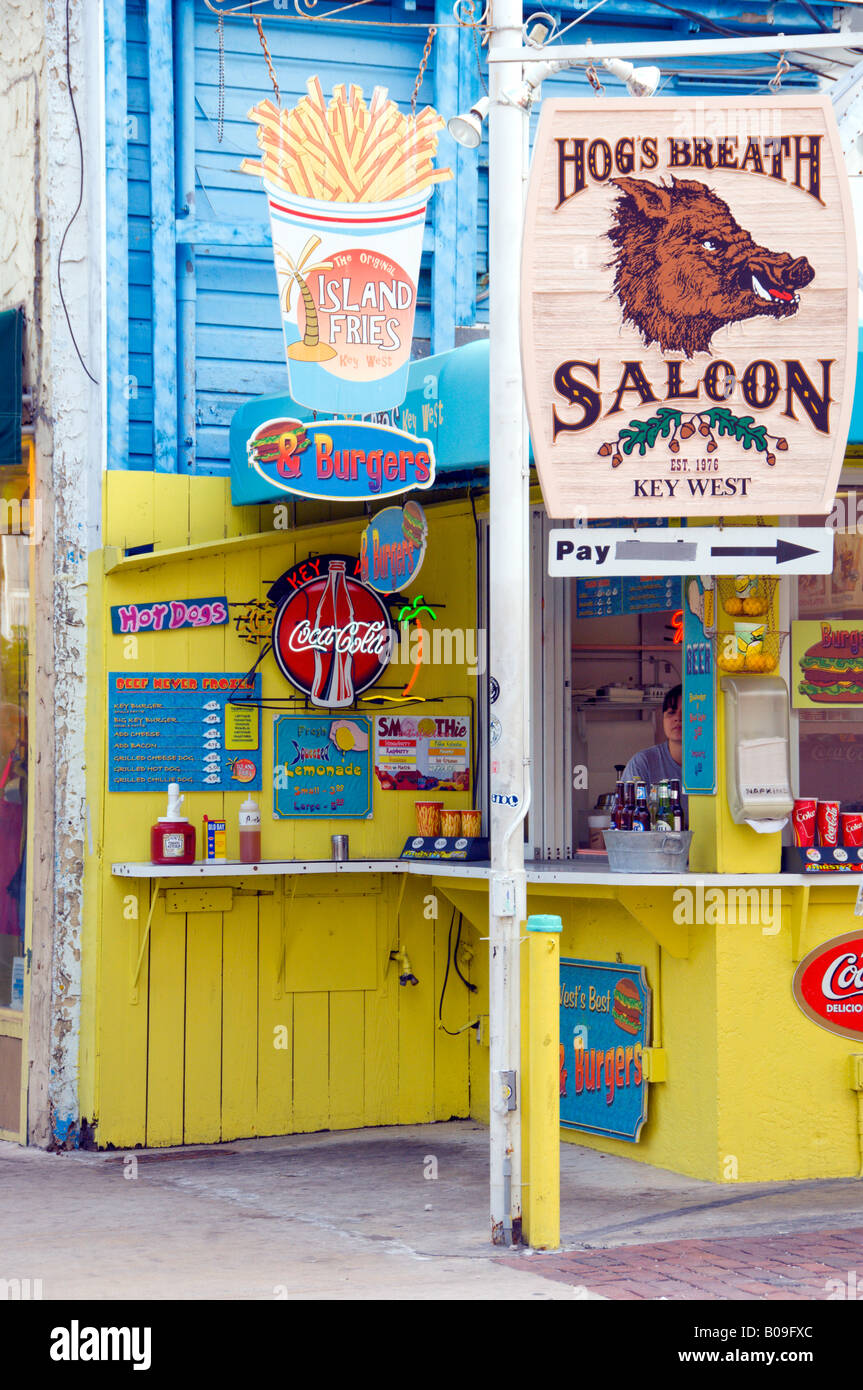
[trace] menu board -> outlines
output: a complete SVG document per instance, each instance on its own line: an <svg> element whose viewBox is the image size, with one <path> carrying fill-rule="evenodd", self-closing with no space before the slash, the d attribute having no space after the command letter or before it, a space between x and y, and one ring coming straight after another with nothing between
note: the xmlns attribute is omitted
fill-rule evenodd
<svg viewBox="0 0 863 1390"><path fill-rule="evenodd" d="M470 718L466 716L439 716L423 715L416 717L399 715L376 717L375 774L383 790L446 791L470 790L471 745Z"/></svg>
<svg viewBox="0 0 863 1390"><path fill-rule="evenodd" d="M245 673L203 672L183 674L110 672L109 676L108 727L109 792L123 792L165 790L170 782L177 782L184 791L254 790L262 787L258 701L261 697L261 675L256 675L250 690ZM227 702L240 696L236 706Z"/></svg>
<svg viewBox="0 0 863 1390"><path fill-rule="evenodd" d="M274 718L274 793L273 814L276 819L305 818L341 819L370 817L372 809L372 787L370 771L371 719L364 716L336 717L311 714L301 716L285 715Z"/></svg>
<svg viewBox="0 0 863 1390"><path fill-rule="evenodd" d="M683 753L683 789L688 795L716 793L716 703L713 641L705 629L713 630L715 597L712 590L705 590L701 579L693 577L688 581L686 603L683 609L683 633L684 651L682 727Z"/></svg>
<svg viewBox="0 0 863 1390"><path fill-rule="evenodd" d="M681 607L681 579L676 576L639 578L618 576L575 580L576 618L585 618L677 609Z"/></svg>

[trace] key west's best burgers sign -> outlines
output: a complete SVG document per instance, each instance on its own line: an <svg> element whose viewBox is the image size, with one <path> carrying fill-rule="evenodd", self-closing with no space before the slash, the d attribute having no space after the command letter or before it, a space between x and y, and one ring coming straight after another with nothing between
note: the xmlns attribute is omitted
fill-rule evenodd
<svg viewBox="0 0 863 1390"><path fill-rule="evenodd" d="M830 510L848 433L856 363L857 273L853 218L838 133L828 99L808 95L723 102L720 107L678 101L570 100L544 101L534 151L525 227L522 275L522 355L531 434L547 512L553 517L711 515Z"/></svg>

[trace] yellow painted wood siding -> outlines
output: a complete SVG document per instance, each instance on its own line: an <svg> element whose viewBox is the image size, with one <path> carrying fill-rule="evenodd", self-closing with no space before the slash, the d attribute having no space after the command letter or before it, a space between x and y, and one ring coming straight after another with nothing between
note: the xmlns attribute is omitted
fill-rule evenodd
<svg viewBox="0 0 863 1390"><path fill-rule="evenodd" d="M439 916L426 915L431 880L410 878L399 905L401 878L388 876L269 878L236 881L231 911L168 912L163 886L154 913L136 990L133 981L155 882L113 878L112 861L149 859L149 828L165 810L166 792L110 794L104 790L108 671L248 670L261 652L228 627L137 635L135 642L111 633L110 607L118 603L223 594L237 604L260 598L281 572L313 551L357 553L363 518L353 518L334 532L305 539L286 531L283 542L109 574L95 584L90 650L103 664L91 683L91 725L104 731L93 753L94 850L86 869L95 959L84 973L93 1034L84 1089L91 1102L97 1143L165 1145L222 1141L244 1136L426 1121L471 1113L471 1052L480 1079L487 1067L487 1049L471 1046L472 1032L450 1037L437 1026L447 955L450 908L441 900ZM105 545L125 548L154 543L157 550L216 540L273 525L273 508L231 508L226 480L131 473L106 474ZM274 821L269 783L273 711L262 711L262 852L264 858L329 858L331 833L349 834L352 856L395 857L414 826L413 795L375 790L373 820L324 822ZM412 589L438 609L438 626L463 629L475 627L475 541L470 507L465 503L429 509L430 541L421 577ZM446 699L430 710L473 716L477 682L461 665L423 666L415 690ZM247 792L187 793L184 809L200 837L203 814L227 820L229 858L238 857L237 807ZM474 1016L475 1001L450 967L443 1022L454 1031ZM406 947L420 984L402 988L388 954L400 942ZM289 689L269 656L261 666L265 698L288 695ZM466 925L462 939L472 941L476 975L484 974L476 928ZM445 793L439 799L453 808L471 804L467 794ZM396 667L387 685L409 677L410 667Z"/></svg>

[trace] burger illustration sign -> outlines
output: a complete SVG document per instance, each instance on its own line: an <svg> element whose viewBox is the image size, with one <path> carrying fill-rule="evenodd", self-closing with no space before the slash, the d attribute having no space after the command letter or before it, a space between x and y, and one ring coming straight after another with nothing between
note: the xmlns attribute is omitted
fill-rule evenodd
<svg viewBox="0 0 863 1390"><path fill-rule="evenodd" d="M644 1077L643 1050L651 1041L651 992L642 967L562 958L560 980L560 1104L561 1126L636 1142L647 1117L648 1088Z"/></svg>
<svg viewBox="0 0 863 1390"><path fill-rule="evenodd" d="M522 355L532 441L547 511L553 517L737 515L774 511L777 493L789 512L827 512L831 507L848 432L856 363L856 246L845 166L829 99L809 95L724 101L721 107L667 100L545 100L537 133L523 240Z"/></svg>
<svg viewBox="0 0 863 1390"><path fill-rule="evenodd" d="M792 622L792 703L795 708L823 708L828 706L863 705L863 624L836 620L818 622L802 620Z"/></svg>

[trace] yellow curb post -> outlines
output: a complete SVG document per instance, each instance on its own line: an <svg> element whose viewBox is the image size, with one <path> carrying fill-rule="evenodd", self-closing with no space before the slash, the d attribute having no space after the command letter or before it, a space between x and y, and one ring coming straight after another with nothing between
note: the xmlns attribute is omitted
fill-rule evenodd
<svg viewBox="0 0 863 1390"><path fill-rule="evenodd" d="M560 938L563 923L559 916L533 915L527 921L529 961L528 1022L528 1080L529 1090L528 1145L527 1240L534 1249L556 1249L560 1243L560 1072L559 1056Z"/></svg>

